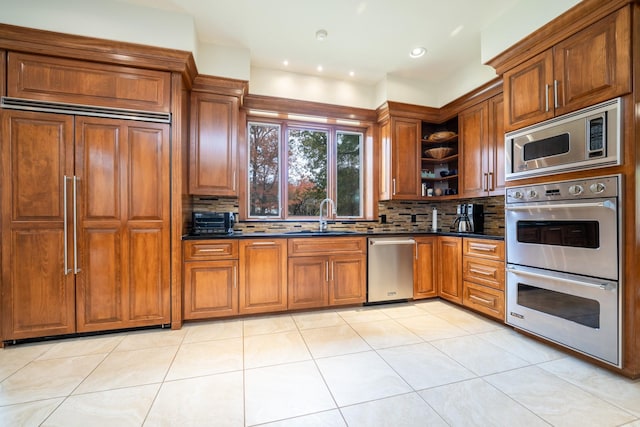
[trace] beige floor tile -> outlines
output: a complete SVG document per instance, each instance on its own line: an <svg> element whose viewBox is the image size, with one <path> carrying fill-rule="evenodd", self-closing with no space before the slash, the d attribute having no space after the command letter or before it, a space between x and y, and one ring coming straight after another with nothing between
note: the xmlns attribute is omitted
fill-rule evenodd
<svg viewBox="0 0 640 427"><path fill-rule="evenodd" d="M389 319L379 321L360 323L354 323L352 327L373 349L378 349L423 342L422 339L394 320Z"/></svg>
<svg viewBox="0 0 640 427"><path fill-rule="evenodd" d="M244 425L243 382L243 373L239 371L175 381L164 382L144 424L149 427L164 426L196 427L205 426L235 427Z"/></svg>
<svg viewBox="0 0 640 427"><path fill-rule="evenodd" d="M345 427L347 426L339 410L333 410L297 417L271 423L261 424L261 427Z"/></svg>
<svg viewBox="0 0 640 427"><path fill-rule="evenodd" d="M467 336L435 341L430 343L451 358L474 373L481 376L496 373L529 365L528 362L498 347L472 335Z"/></svg>
<svg viewBox="0 0 640 427"><path fill-rule="evenodd" d="M486 377L485 380L554 426L596 426L601 427L616 426L633 421L637 418L625 411L612 405L536 366L531 366Z"/></svg>
<svg viewBox="0 0 640 427"><path fill-rule="evenodd" d="M239 370L243 370L243 342L242 338L199 342L184 344L180 347L173 361L165 379L167 381L214 374Z"/></svg>
<svg viewBox="0 0 640 427"><path fill-rule="evenodd" d="M311 361L302 362L245 370L245 402L246 424L250 426L256 424L276 421L323 411L336 408L335 403L315 364Z"/></svg>
<svg viewBox="0 0 640 427"><path fill-rule="evenodd" d="M51 349L55 345L48 343L39 343L35 344L27 344L15 346L8 346L0 350L0 382L6 378L42 355Z"/></svg>
<svg viewBox="0 0 640 427"><path fill-rule="evenodd" d="M419 390L456 382L476 377L473 373L428 343L422 343L379 350L378 354L415 390Z"/></svg>
<svg viewBox="0 0 640 427"><path fill-rule="evenodd" d="M303 337L310 351L314 358L319 358L359 352L371 350L371 347L348 325L306 330L301 331Z"/></svg>
<svg viewBox="0 0 640 427"><path fill-rule="evenodd" d="M340 407L406 393L412 391L411 387L374 351L319 359L316 362L337 403Z"/></svg>
<svg viewBox="0 0 640 427"><path fill-rule="evenodd" d="M33 361L0 383L0 406L33 401L58 397L67 397L83 380L88 375L103 361L105 355L91 355L86 356L38 361Z"/></svg>
<svg viewBox="0 0 640 427"><path fill-rule="evenodd" d="M438 298L428 299L414 302L414 305L418 308L430 314L434 314L449 310L455 310L459 309L453 304Z"/></svg>
<svg viewBox="0 0 640 427"><path fill-rule="evenodd" d="M244 337L244 359L245 369L261 367L279 364L310 360L311 356L308 349L299 331L293 331L273 334Z"/></svg>
<svg viewBox="0 0 640 427"><path fill-rule="evenodd" d="M390 317L385 314L384 311L380 310L378 306L373 306L371 307L366 307L343 309L337 310L337 312L347 323L351 324L363 322L369 322L389 319Z"/></svg>
<svg viewBox="0 0 640 427"><path fill-rule="evenodd" d="M630 423L626 424L620 427L640 427L640 420L637 420Z"/></svg>
<svg viewBox="0 0 640 427"><path fill-rule="evenodd" d="M95 336L66 340L62 340L56 343L45 353L37 359L42 360L66 357L82 356L94 354L107 354L114 350L124 338L125 334L116 334L105 336Z"/></svg>
<svg viewBox="0 0 640 427"><path fill-rule="evenodd" d="M129 351L114 352L107 356L104 360L82 383L73 393L77 394L150 384L162 382L177 351L178 346L171 346Z"/></svg>
<svg viewBox="0 0 640 427"><path fill-rule="evenodd" d="M468 335L468 332L434 315L426 314L421 315L397 319L397 322L404 326L412 332L426 341L430 341L463 336Z"/></svg>
<svg viewBox="0 0 640 427"><path fill-rule="evenodd" d="M126 335L115 349L114 351L127 351L153 348L171 346L177 346L181 344L187 331L183 329L178 330L162 329L150 329L152 330L147 330L132 332Z"/></svg>
<svg viewBox="0 0 640 427"><path fill-rule="evenodd" d="M341 409L349 426L386 427L420 427L427 426L432 427L447 426L443 419L421 398L415 393L411 393L345 407Z"/></svg>
<svg viewBox="0 0 640 427"><path fill-rule="evenodd" d="M314 312L295 314L294 313L293 318L300 330L321 328L326 327L347 325L347 324L341 316L334 311L321 311L319 312Z"/></svg>
<svg viewBox="0 0 640 427"><path fill-rule="evenodd" d="M538 365L543 369L554 374L559 377L602 399L607 401L628 411L635 415L636 417L640 417L640 380L632 380L610 372L598 367L574 358L565 358L563 359Z"/></svg>
<svg viewBox="0 0 640 427"><path fill-rule="evenodd" d="M479 315L466 311L461 310L444 310L433 315L436 316L444 320L453 325L473 334L497 330L505 329L506 327L497 322L485 318Z"/></svg>
<svg viewBox="0 0 640 427"><path fill-rule="evenodd" d="M462 427L475 426L481 427L498 426L510 427L517 426L535 427L540 426L549 426L544 421L481 379L472 379L466 381L425 390L419 393L434 410L451 426L458 426Z"/></svg>
<svg viewBox="0 0 640 427"><path fill-rule="evenodd" d="M234 338L241 338L243 335L243 320L217 320L215 321L211 321L185 324L183 327L186 332L183 343L190 343L215 340L220 340Z"/></svg>
<svg viewBox="0 0 640 427"><path fill-rule="evenodd" d="M419 315L424 314L425 311L415 304L409 303L398 303L400 304L381 305L379 309L389 317L394 319Z"/></svg>
<svg viewBox="0 0 640 427"><path fill-rule="evenodd" d="M96 427L107 427L111 426L128 427L134 427L141 426L152 404L160 386L156 384L71 396L64 401L42 425L44 427L83 427L87 426Z"/></svg>
<svg viewBox="0 0 640 427"><path fill-rule="evenodd" d="M478 334L477 337L482 339L511 353L533 364L545 362L566 357L566 354L559 351L550 346L509 329L505 328L485 333Z"/></svg>
<svg viewBox="0 0 640 427"><path fill-rule="evenodd" d="M296 325L291 315L287 314L283 314L277 315L255 317L244 320L243 325L243 332L245 337L250 336L275 333L292 331L297 329Z"/></svg>
<svg viewBox="0 0 640 427"><path fill-rule="evenodd" d="M40 426L45 419L63 402L64 398L57 398L53 399L39 400L32 402L24 403L6 406L0 406L0 425L7 426L19 426L21 427Z"/></svg>

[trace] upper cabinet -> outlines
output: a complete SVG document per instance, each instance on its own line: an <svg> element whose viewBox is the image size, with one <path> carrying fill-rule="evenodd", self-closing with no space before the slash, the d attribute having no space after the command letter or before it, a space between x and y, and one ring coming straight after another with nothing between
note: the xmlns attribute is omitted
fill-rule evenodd
<svg viewBox="0 0 640 427"><path fill-rule="evenodd" d="M237 97L196 92L192 95L191 106L191 135L189 173L189 194L227 196L237 196L237 144L239 105Z"/></svg>
<svg viewBox="0 0 640 427"><path fill-rule="evenodd" d="M631 19L629 7L625 7L565 39L559 42L549 49L504 72L504 80L506 131L514 130L631 92Z"/></svg>
<svg viewBox="0 0 640 427"><path fill-rule="evenodd" d="M462 176L461 195L465 197L478 197L498 195L504 195L505 174L504 161L504 120L503 95L497 95L489 99L467 109L459 114L459 123L462 166L464 172Z"/></svg>

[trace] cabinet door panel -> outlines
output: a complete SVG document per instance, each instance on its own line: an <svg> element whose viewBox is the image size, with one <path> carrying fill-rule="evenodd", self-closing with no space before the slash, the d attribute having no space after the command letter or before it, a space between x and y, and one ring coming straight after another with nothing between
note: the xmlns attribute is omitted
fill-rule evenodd
<svg viewBox="0 0 640 427"><path fill-rule="evenodd" d="M192 107L189 176L189 193L196 194L226 196L237 196L237 187L236 183L238 118L239 114L238 101L237 97L197 93L192 96Z"/></svg>
<svg viewBox="0 0 640 427"><path fill-rule="evenodd" d="M328 286L328 261L327 257L297 257L288 259L288 309L294 309L309 308L326 306L328 302L327 288Z"/></svg>
<svg viewBox="0 0 640 427"><path fill-rule="evenodd" d="M487 148L488 132L488 105L485 101L479 104L466 110L459 115L459 138L462 149L462 195L468 197L479 197L487 195L488 189L488 152Z"/></svg>
<svg viewBox="0 0 640 427"><path fill-rule="evenodd" d="M191 262L185 263L184 298L184 319L200 319L233 315L238 313L238 297L237 276L238 260L222 260L221 261L197 262Z"/></svg>
<svg viewBox="0 0 640 427"><path fill-rule="evenodd" d="M65 243L69 246L73 244L70 233L65 234L65 225L71 224L70 203L64 206L64 189L70 190L70 185L62 177L73 175L73 117L60 115L20 111L0 110L0 134L3 142L0 146L2 183L1 199L2 277L2 339L17 339L70 333L75 332L74 274L65 274ZM67 250L67 265L71 261Z"/></svg>
<svg viewBox="0 0 640 427"><path fill-rule="evenodd" d="M421 123L419 120L404 119L397 119L393 118L392 123L393 138L392 141L393 182L396 184L392 186L392 198L396 199L416 199L421 193L419 186L420 169L419 142Z"/></svg>
<svg viewBox="0 0 640 427"><path fill-rule="evenodd" d="M240 281L239 294L240 298L239 313L257 313L286 310L287 304L287 255L285 239L277 239L272 241L261 240L257 241L247 240L240 241Z"/></svg>
<svg viewBox="0 0 640 427"><path fill-rule="evenodd" d="M415 239L417 243L416 248L417 253L414 262L414 299L425 298L437 296L437 261L438 263L437 252L437 237L419 237Z"/></svg>
<svg viewBox="0 0 640 427"><path fill-rule="evenodd" d="M503 95L498 95L488 100L489 110L488 153L489 195L504 195L505 189L505 155L504 122L504 102Z"/></svg>
<svg viewBox="0 0 640 427"><path fill-rule="evenodd" d="M366 257L362 255L360 256L348 256L332 257L330 264L331 271L329 273L330 278L329 305L352 304L363 303L366 299Z"/></svg>
<svg viewBox="0 0 640 427"><path fill-rule="evenodd" d="M534 57L511 70L504 73L504 86L506 117L507 119L506 130L513 130L554 117L552 92L553 88L553 55L551 49Z"/></svg>
<svg viewBox="0 0 640 427"><path fill-rule="evenodd" d="M558 83L558 106L556 110L556 116L631 92L631 52L630 9L626 7L581 31L554 47L554 73Z"/></svg>
<svg viewBox="0 0 640 427"><path fill-rule="evenodd" d="M438 290L440 296L453 302L460 304L462 303L462 245L461 238L453 237L438 237L438 254L439 258L438 269Z"/></svg>

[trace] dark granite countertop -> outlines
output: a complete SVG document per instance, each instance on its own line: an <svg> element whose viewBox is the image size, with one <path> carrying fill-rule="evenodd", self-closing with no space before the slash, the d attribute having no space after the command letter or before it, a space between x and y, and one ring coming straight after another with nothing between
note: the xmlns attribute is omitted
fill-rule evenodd
<svg viewBox="0 0 640 427"><path fill-rule="evenodd" d="M310 237L346 237L350 236L357 237L383 237L406 236L447 236L477 238L492 240L504 240L504 236L500 236L472 233L464 233L452 232L440 230L436 232L430 231L408 231L404 232L378 231L364 232L340 230L330 230L326 232L307 230L296 230L294 231L270 232L251 232L247 233L237 232L229 234L183 235L183 240L198 240L235 239L283 238Z"/></svg>

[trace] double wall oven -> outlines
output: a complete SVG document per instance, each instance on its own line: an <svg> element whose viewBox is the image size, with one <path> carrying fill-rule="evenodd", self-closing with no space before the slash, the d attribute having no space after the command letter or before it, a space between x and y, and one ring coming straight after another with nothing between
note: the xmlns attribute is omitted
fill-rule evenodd
<svg viewBox="0 0 640 427"><path fill-rule="evenodd" d="M506 320L507 324L621 368L622 280L622 179L621 175L599 176L595 174L599 165L593 165L593 177L568 181L538 180L543 183L507 187L505 203L507 261ZM616 109L610 117L615 115L615 122L603 114L599 121L604 127L593 135L604 135L602 143L596 144L607 150L607 140L617 133L606 127L617 127L619 113ZM583 144L587 142L573 139L572 144ZM587 127L591 126L583 114L582 120ZM616 142L616 157L620 153Z"/></svg>

